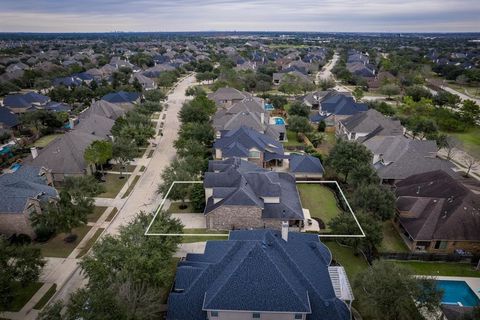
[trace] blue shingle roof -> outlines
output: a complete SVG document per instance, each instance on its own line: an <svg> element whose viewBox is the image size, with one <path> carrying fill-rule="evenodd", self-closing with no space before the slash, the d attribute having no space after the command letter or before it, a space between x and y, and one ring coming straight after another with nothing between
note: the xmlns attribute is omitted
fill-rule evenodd
<svg viewBox="0 0 480 320"><path fill-rule="evenodd" d="M368 107L366 104L356 103L352 97L349 97L342 94L337 94L339 95L334 95L321 102L321 110L327 114L344 115L353 115L359 112L367 111Z"/></svg>
<svg viewBox="0 0 480 320"><path fill-rule="evenodd" d="M290 168L290 172L299 173L323 173L324 169L319 159L310 155L291 154L289 164Z"/></svg>
<svg viewBox="0 0 480 320"><path fill-rule="evenodd" d="M9 109L5 107L0 107L0 123L0 127L9 128L16 127L19 123L17 115L14 113Z"/></svg>
<svg viewBox="0 0 480 320"><path fill-rule="evenodd" d="M119 91L120 92L110 93L102 97L102 100L104 100L111 103L134 103L140 96L140 94L135 92L131 92Z"/></svg>
<svg viewBox="0 0 480 320"><path fill-rule="evenodd" d="M178 264L175 282L168 301L169 307L167 319L172 320L207 319L206 310L217 310L302 313L307 314L307 319L345 320L350 318L350 313L345 303L336 298L327 268L331 261L331 253L319 240L318 235L289 232L288 242L282 239L279 231L265 230L250 230L248 231L231 231L228 241L207 241L204 254L190 254Z"/></svg>
<svg viewBox="0 0 480 320"><path fill-rule="evenodd" d="M9 107L22 108L26 108L30 107L34 104L43 104L47 103L50 99L49 97L33 92L28 92L30 93L8 95L4 98L3 102L4 106Z"/></svg>

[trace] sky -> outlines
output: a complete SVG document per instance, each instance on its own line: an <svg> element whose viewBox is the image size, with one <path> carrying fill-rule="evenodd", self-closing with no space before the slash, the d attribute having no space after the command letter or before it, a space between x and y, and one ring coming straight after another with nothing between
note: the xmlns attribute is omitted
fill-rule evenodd
<svg viewBox="0 0 480 320"><path fill-rule="evenodd" d="M480 0L41 0L40 0L0 0L0 32L64 32L161 31L302 31L325 32L480 32Z"/></svg>

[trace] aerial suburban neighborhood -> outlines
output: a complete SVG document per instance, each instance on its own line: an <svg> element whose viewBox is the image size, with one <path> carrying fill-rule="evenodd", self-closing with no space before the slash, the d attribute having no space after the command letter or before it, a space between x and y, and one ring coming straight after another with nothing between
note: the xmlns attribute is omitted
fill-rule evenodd
<svg viewBox="0 0 480 320"><path fill-rule="evenodd" d="M225 31L201 31L222 28L225 18L219 14L217 24L199 26L192 17L192 31L151 32L158 24L142 30L136 5L124 0L128 13L116 2L98 1L67 7L42 0L28 8L8 0L0 17L0 319L96 319L241 320L246 319L363 320L480 320L480 39L478 14L467 30L398 29L352 30L341 31L292 27L292 31L244 31L226 24ZM105 32L103 23L121 15L133 32ZM183 8L193 17L190 5L147 1L153 12ZM243 6L229 0L221 6L237 9L250 21ZM216 10L202 0L199 5L210 14ZM350 4L324 4L326 9L346 7ZM83 14L103 16L93 24ZM433 5L448 13L443 0ZM56 17L64 29L56 27L49 17ZM480 7L475 2L471 11L480 14ZM248 4L265 10L264 3ZM98 12L112 8L112 16ZM145 17L153 16L138 4ZM272 30L255 24L254 30ZM39 21L28 21L33 12ZM390 10L391 3L378 1ZM22 27L15 17L27 22Z"/></svg>

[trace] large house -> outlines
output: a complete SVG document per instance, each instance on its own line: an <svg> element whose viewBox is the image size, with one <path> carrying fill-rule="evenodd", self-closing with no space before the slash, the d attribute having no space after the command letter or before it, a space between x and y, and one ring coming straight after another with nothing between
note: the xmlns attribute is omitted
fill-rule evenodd
<svg viewBox="0 0 480 320"><path fill-rule="evenodd" d="M205 174L204 183L206 206L204 211L207 228L219 230L250 229L269 228L280 229L282 222L287 222L292 227L301 228L304 218L301 202L296 186L295 177L290 173L270 171L261 168L250 162L236 158L231 158L226 160L216 160L210 161L208 170Z"/></svg>
<svg viewBox="0 0 480 320"><path fill-rule="evenodd" d="M222 160L234 157L238 157L244 160L250 161L261 167L268 167L277 165L287 158L284 154L283 145L269 136L258 132L250 128L242 126L237 129L229 131L223 134L221 138L216 140L213 146L215 151L215 159Z"/></svg>
<svg viewBox="0 0 480 320"><path fill-rule="evenodd" d="M452 253L457 250L461 252L465 251L480 254L480 196L470 190L459 181L443 171L437 170L411 176L397 183L395 187L397 214L394 221L409 249L413 251L425 251L435 253Z"/></svg>
<svg viewBox="0 0 480 320"><path fill-rule="evenodd" d="M216 102L217 106L227 107L227 108L238 102L240 102L247 98L252 98L251 94L244 92L242 92L234 88L224 87L225 88L220 88L216 91L212 93L208 94L208 98Z"/></svg>
<svg viewBox="0 0 480 320"><path fill-rule="evenodd" d="M351 319L350 304L354 298L345 272L343 267L330 266L332 259L331 253L325 245L320 242L318 235L292 232L282 228L282 232L269 230L231 231L227 241L207 241L204 254L189 254L178 264L174 283L168 299L167 320L222 320L273 319L277 320L312 319L345 320Z"/></svg>
<svg viewBox="0 0 480 320"><path fill-rule="evenodd" d="M318 179L322 178L324 173L324 169L319 158L306 154L305 155L295 154L290 154L289 159L289 171L294 174L297 179Z"/></svg>
<svg viewBox="0 0 480 320"><path fill-rule="evenodd" d="M18 235L23 234L35 238L35 233L30 222L30 218L33 213L41 213L41 202L46 201L50 201L58 196L56 189L50 186L51 178L49 171L42 168L25 165L22 165L17 171L0 175L0 233L9 237L16 234Z"/></svg>
<svg viewBox="0 0 480 320"><path fill-rule="evenodd" d="M355 102L354 98L345 94L339 93L333 91L323 95L323 92L317 95L307 96L305 100L312 103L307 104L307 105L311 104L313 108L317 108L319 112L314 112L310 117L310 121L314 122L325 121L327 125L335 125L340 121L345 119L351 116L368 110L368 106L365 104Z"/></svg>
<svg viewBox="0 0 480 320"><path fill-rule="evenodd" d="M373 136L362 143L373 153L373 165L382 181L392 183L406 178L412 175L426 172L434 170L443 170L448 173L453 175L454 173L452 169L453 165L448 161L436 157L437 153L437 146L435 141L431 140L417 140L409 139L403 136Z"/></svg>
<svg viewBox="0 0 480 320"><path fill-rule="evenodd" d="M338 122L336 126L336 134L346 139L351 141L355 140L361 142L365 141L374 136L394 136L403 135L406 129L401 125L400 121L387 118L381 113L374 109L370 109L367 111L358 113Z"/></svg>
<svg viewBox="0 0 480 320"><path fill-rule="evenodd" d="M216 138L220 138L225 132L237 129L242 126L250 128L267 135L276 140L282 141L286 139L286 129L284 123L278 123L269 117L269 113L265 109L263 100L248 96L239 101L233 100L215 100L218 107L219 107L213 118L213 126L215 130ZM226 95L217 94L217 95L211 99L218 99L219 95L226 99ZM220 89L215 93L219 93Z"/></svg>
<svg viewBox="0 0 480 320"><path fill-rule="evenodd" d="M33 111L44 108L50 100L50 98L46 96L33 92L29 92L24 94L12 94L5 97L3 101L3 105L8 108L13 112L17 114Z"/></svg>
<svg viewBox="0 0 480 320"><path fill-rule="evenodd" d="M18 116L12 111L9 109L5 107L0 107L0 134L15 129L19 124Z"/></svg>

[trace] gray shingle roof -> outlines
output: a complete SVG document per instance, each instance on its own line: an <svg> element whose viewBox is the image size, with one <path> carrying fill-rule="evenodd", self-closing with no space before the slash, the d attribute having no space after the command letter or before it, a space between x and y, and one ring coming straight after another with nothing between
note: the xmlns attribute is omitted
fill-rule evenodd
<svg viewBox="0 0 480 320"><path fill-rule="evenodd" d="M355 114L346 119L341 121L341 122L349 132L353 132L370 133L375 132L375 135L391 136L398 135L403 135L404 128L403 127L398 120L393 120L386 117L382 114L374 109L369 109L368 111ZM367 138L363 139L366 140Z"/></svg>
<svg viewBox="0 0 480 320"><path fill-rule="evenodd" d="M223 205L248 206L256 206L263 209L262 214L262 218L268 218L284 220L303 220L303 212L294 176L288 173L281 173L265 170L238 158L234 157L223 161L218 160L210 161L209 167L209 171L205 173L204 184L204 188L212 188L216 198L223 198L215 204L212 197L209 198L205 209L205 215ZM281 203L264 203L263 197L278 197ZM221 190L216 191L217 187Z"/></svg>
<svg viewBox="0 0 480 320"><path fill-rule="evenodd" d="M262 311L277 312L306 313L308 319L346 320L350 318L350 313L345 303L336 298L327 268L331 261L331 253L319 240L318 235L289 232L288 243L282 239L278 231L266 230L252 230L250 231L232 231L228 241L208 241L204 254L188 254L185 260L178 264L176 277L173 289L169 296L167 320L191 320L207 319L206 310Z"/></svg>
<svg viewBox="0 0 480 320"><path fill-rule="evenodd" d="M324 169L319 159L310 155L291 154L290 157L289 164L290 168L290 172L297 173L319 173L323 175Z"/></svg>
<svg viewBox="0 0 480 320"><path fill-rule="evenodd" d="M38 167L22 165L16 172L0 175L0 212L5 213L23 213L26 204L29 199L34 198L41 200L56 197L57 195L55 188L48 186L45 177L40 176L41 169Z"/></svg>

